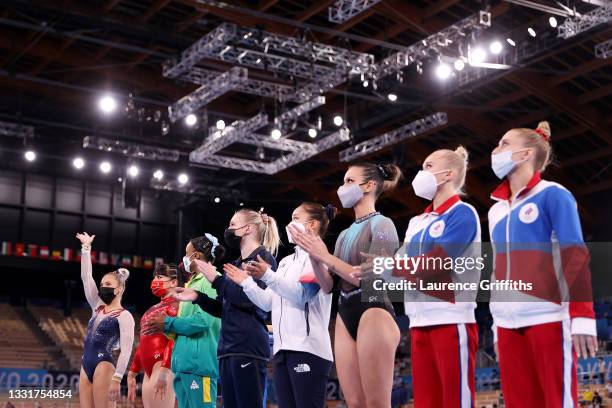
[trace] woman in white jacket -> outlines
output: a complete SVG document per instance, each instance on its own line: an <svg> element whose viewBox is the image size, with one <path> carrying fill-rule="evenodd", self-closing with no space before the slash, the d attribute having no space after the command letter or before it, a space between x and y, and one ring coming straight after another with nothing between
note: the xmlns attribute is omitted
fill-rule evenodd
<svg viewBox="0 0 612 408"><path fill-rule="evenodd" d="M228 277L241 286L251 301L264 310L272 312L274 344L273 349L274 379L279 407L324 407L326 385L333 358L328 326L330 318L332 295L321 288L315 277L313 266L314 260L297 245L294 253L282 259L275 273L261 258L251 262L242 270L230 264L225 264L224 269ZM303 231L311 231L321 236L325 234L330 221L335 215L336 209L330 205L326 207L315 203L305 202L294 210L291 224ZM267 285L267 289L262 289L254 279L261 280ZM288 230L289 242L294 242Z"/></svg>

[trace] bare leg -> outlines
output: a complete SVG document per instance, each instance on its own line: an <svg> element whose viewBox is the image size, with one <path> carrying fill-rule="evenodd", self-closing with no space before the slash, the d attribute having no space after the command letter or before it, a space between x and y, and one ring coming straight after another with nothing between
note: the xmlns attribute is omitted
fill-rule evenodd
<svg viewBox="0 0 612 408"><path fill-rule="evenodd" d="M81 408L94 408L93 388L93 384L89 380L84 371L82 367L80 371L79 392L79 400Z"/></svg>
<svg viewBox="0 0 612 408"><path fill-rule="evenodd" d="M151 408L151 402L153 399L154 389L153 391L153 386L151 383L151 378L145 373L143 378L142 387L141 389L143 406L145 408Z"/></svg>
<svg viewBox="0 0 612 408"><path fill-rule="evenodd" d="M357 345L348 332L339 314L336 319L335 334L335 342L334 346L335 350L336 368L341 388L346 402L349 408L366 408L366 401L362 386L359 367L357 349Z"/></svg>
<svg viewBox="0 0 612 408"><path fill-rule="evenodd" d="M392 315L384 309L378 308L370 308L361 316L357 339L357 350L360 374L367 408L390 408L393 379L395 354L400 338L400 332Z"/></svg>
<svg viewBox="0 0 612 408"><path fill-rule="evenodd" d="M175 403L175 395L173 385L173 380L174 376L170 371L165 369L161 367L161 362L157 362L154 366L150 380L151 397L149 399L151 405L144 408L173 408ZM168 372L166 376L166 391L163 399L155 398L155 385L158 379L160 371L164 370Z"/></svg>
<svg viewBox="0 0 612 408"><path fill-rule="evenodd" d="M101 361L97 366L94 373L93 392L95 408L114 408L116 403L110 402L109 399L109 388L116 368L110 363L106 361Z"/></svg>

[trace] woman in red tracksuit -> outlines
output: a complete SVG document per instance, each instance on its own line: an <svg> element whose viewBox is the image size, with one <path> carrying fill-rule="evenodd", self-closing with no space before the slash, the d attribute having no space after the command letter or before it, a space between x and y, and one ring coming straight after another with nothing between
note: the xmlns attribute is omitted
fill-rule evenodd
<svg viewBox="0 0 612 408"><path fill-rule="evenodd" d="M156 267L151 284L151 292L162 300L147 310L141 319L140 341L128 374L128 399L134 402L136 391L136 376L143 368L145 372L142 388L142 396L144 408L173 408L175 403L175 394L173 388L173 375L170 370L171 356L174 339L166 337L163 333L151 334L144 333L145 327L150 318L162 314L170 316L176 316L178 312L178 301L171 296L173 289L179 285L178 267L171 265L161 264Z"/></svg>
<svg viewBox="0 0 612 408"><path fill-rule="evenodd" d="M440 149L429 155L412 183L416 195L432 202L422 214L414 217L409 222L403 246L397 254L401 256L407 255L414 259L421 257L425 263L418 266L395 268L393 275L415 283L415 289L404 291L405 311L410 320L410 330L414 399L415 408L470 408L474 406L475 380L475 357L478 345L478 330L474 314L476 291L445 290L443 285L449 283L478 284L480 276L480 270L475 263L480 255L480 227L478 214L474 208L459 198L465 181L468 157L466 149L460 146L456 150ZM441 284L429 290L418 290L428 284Z"/></svg>
<svg viewBox="0 0 612 408"><path fill-rule="evenodd" d="M589 254L583 240L576 201L570 192L559 184L541 179L540 173L546 168L551 156L550 128L547 122L541 122L536 129L512 129L503 136L492 153L492 169L503 182L491 195L496 202L488 213L491 242L495 256L493 281L508 281L531 285L507 290L492 291L490 308L494 319L494 333L498 351L502 388L507 408L577 407L576 356L596 355L597 345L589 266Z"/></svg>

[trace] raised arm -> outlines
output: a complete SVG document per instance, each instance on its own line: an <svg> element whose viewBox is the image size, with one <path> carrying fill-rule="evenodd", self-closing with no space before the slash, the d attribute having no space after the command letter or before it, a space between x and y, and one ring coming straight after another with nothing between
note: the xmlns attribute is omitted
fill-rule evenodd
<svg viewBox="0 0 612 408"><path fill-rule="evenodd" d="M81 249L82 252L81 257L81 277L83 284L85 296L91 308L95 310L102 302L98 295L98 289L92 275L91 250L91 245L96 235L91 236L85 232L84 234L77 233L76 236L82 244Z"/></svg>
<svg viewBox="0 0 612 408"><path fill-rule="evenodd" d="M127 368L132 351L134 339L134 328L135 324L132 315L127 311L123 311L117 318L119 323L120 333L120 353L117 362L116 370L114 376L117 378L122 378Z"/></svg>

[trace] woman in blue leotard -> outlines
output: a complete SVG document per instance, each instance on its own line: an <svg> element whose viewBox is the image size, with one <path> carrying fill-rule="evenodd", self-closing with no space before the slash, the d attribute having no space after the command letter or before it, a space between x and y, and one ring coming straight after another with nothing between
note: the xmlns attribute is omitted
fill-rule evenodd
<svg viewBox="0 0 612 408"><path fill-rule="evenodd" d="M120 395L120 384L128 364L132 349L134 337L134 320L131 314L121 306L121 300L130 271L122 268L104 275L98 290L92 276L91 245L95 235L84 233L75 235L82 245L81 266L81 274L86 298L93 311L92 316L88 324L81 369L79 387L80 407L85 408L101 408L114 407ZM119 347L121 351L116 363L112 355L112 351Z"/></svg>

